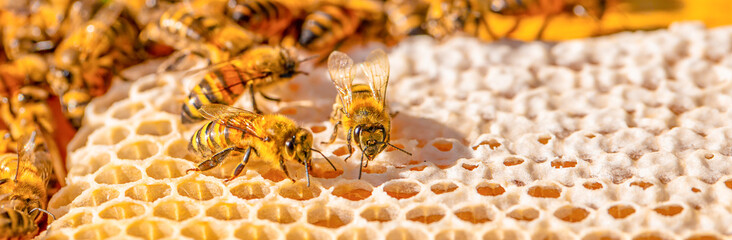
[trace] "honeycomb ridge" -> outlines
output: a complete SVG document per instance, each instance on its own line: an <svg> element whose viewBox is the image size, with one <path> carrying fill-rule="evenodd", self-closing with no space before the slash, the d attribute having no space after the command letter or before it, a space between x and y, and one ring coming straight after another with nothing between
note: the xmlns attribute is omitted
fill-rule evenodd
<svg viewBox="0 0 732 240"><path fill-rule="evenodd" d="M69 146L68 185L52 198L48 207L58 218L42 236L52 239L92 238L299 239L720 239L732 237L730 202L723 199L732 199L732 110L729 106L732 94L732 28L706 29L698 23L673 24L668 30L628 33L555 44L503 42L487 43L459 36L440 44L429 38L413 37L390 50L391 82L388 90L392 109L400 112L393 120L392 142L415 154L410 157L389 148L370 163L359 181L357 161L344 162L343 139L331 145L320 144L333 130L327 119L336 93L323 67L303 66L308 74L266 91L283 99L281 103L259 101L264 111L286 114L314 132L315 142L340 170L333 172L319 156L314 159L313 186L306 187L302 166L289 166L298 181L293 183L266 163L251 161L244 174L227 184L222 183L237 163L231 159L218 168L202 173L185 174L200 161L186 151L188 138L200 125L181 125L178 109L192 78L150 74L150 67L138 66L126 71L141 76L134 82L116 82L110 93L91 102L83 128ZM379 44L374 44L349 52L358 61ZM250 106L244 96L238 106Z"/></svg>

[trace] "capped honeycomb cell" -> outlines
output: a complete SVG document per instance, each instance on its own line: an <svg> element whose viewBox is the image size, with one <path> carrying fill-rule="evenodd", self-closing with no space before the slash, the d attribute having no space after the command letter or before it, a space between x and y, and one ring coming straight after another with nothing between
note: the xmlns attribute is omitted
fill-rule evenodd
<svg viewBox="0 0 732 240"><path fill-rule="evenodd" d="M363 200L371 196L373 189L369 183L358 181L356 182L349 182L341 184L335 186L332 192L333 195L347 199L353 201L358 201Z"/></svg>
<svg viewBox="0 0 732 240"><path fill-rule="evenodd" d="M257 217L260 219L268 220L275 223L280 223L285 224L292 223L299 219L302 213L296 208L281 204L268 204L260 207L257 213Z"/></svg>
<svg viewBox="0 0 732 240"><path fill-rule="evenodd" d="M445 210L439 207L435 206L418 206L406 212L406 216L407 220L428 224L439 221L444 218L445 214Z"/></svg>
<svg viewBox="0 0 732 240"><path fill-rule="evenodd" d="M170 195L171 189L169 185L165 184L140 184L128 188L125 192L125 196L126 196L135 200L143 201L148 202L153 202L157 200L166 196Z"/></svg>
<svg viewBox="0 0 732 240"><path fill-rule="evenodd" d="M128 160L139 160L146 159L154 155L158 152L158 148L157 144L146 140L141 140L143 141L138 141L125 144L117 151L117 157L121 159Z"/></svg>
<svg viewBox="0 0 732 240"><path fill-rule="evenodd" d="M254 240L263 240L278 239L278 230L272 228L265 225L259 225L244 223L234 232L234 237L245 240L251 239Z"/></svg>
<svg viewBox="0 0 732 240"><path fill-rule="evenodd" d="M241 204L233 203L228 203L222 202L217 204L210 207L206 210L206 215L220 220L234 220L241 219L247 217L248 213L248 209L245 205Z"/></svg>
<svg viewBox="0 0 732 240"><path fill-rule="evenodd" d="M111 219L116 219L118 220L131 218L139 216L145 214L145 207L139 204L131 202L122 202L109 206L103 209L99 214L100 218Z"/></svg>
<svg viewBox="0 0 732 240"><path fill-rule="evenodd" d="M412 182L402 181L390 181L384 185L383 189L386 194L396 199L405 199L413 197L417 195L421 191L421 187L417 184Z"/></svg>
<svg viewBox="0 0 732 240"><path fill-rule="evenodd" d="M140 220L129 224L126 230L126 233L131 236L139 238L151 240L154 239L159 239L172 236L173 232L173 228L167 223L162 221L150 220Z"/></svg>
<svg viewBox="0 0 732 240"><path fill-rule="evenodd" d="M169 201L161 202L156 205L153 210L153 215L175 221L183 221L193 217L199 214L199 207L193 203L184 201L171 200Z"/></svg>
<svg viewBox="0 0 732 240"><path fill-rule="evenodd" d="M317 206L312 208L307 211L307 220L310 224L322 227L331 228L339 228L351 222L353 218L351 210L333 208L322 206Z"/></svg>
<svg viewBox="0 0 732 240"><path fill-rule="evenodd" d="M360 216L368 221L384 222L388 222L394 220L396 216L398 209L392 206L388 205L373 205L365 208L360 214Z"/></svg>
<svg viewBox="0 0 732 240"><path fill-rule="evenodd" d="M177 192L182 196L190 198L196 200L210 200L214 198L222 195L222 189L220 185L209 181L197 180L192 179L188 179L181 182L177 187Z"/></svg>

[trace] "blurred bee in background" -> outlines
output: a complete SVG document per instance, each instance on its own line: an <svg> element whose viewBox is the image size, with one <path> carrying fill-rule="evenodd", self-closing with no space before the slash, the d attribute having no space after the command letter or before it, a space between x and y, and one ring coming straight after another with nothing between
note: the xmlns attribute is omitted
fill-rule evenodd
<svg viewBox="0 0 732 240"><path fill-rule="evenodd" d="M53 90L60 98L64 113L74 127L80 127L85 108L91 98L102 95L107 90L114 75L118 75L120 69L130 66L140 61L141 57L138 51L141 47L136 40L138 29L121 4L111 3L106 5L97 13L93 19L76 29L61 42L54 54L52 67L47 76L47 80Z"/></svg>
<svg viewBox="0 0 732 240"><path fill-rule="evenodd" d="M346 130L346 145L349 153L344 160L350 158L353 152L351 144L351 139L362 152L359 174L360 180L363 168L368 166L368 162L372 160L389 145L411 156L407 151L390 144L391 118L386 101L386 90L389 78L389 64L387 55L382 50L378 49L371 52L361 67L366 76L368 84L352 84L356 74L353 59L341 52L335 51L328 57L328 71L338 93L331 120L335 125L329 143L333 143L337 137L339 125ZM367 159L365 166L363 160L365 155Z"/></svg>
<svg viewBox="0 0 732 240"><path fill-rule="evenodd" d="M359 28L364 21L369 21L378 22L383 20L383 8L382 3L368 0L358 0L345 3L336 1L319 5L315 10L305 16L299 33L298 42L301 47L310 51L317 52L328 52L338 48L343 43L346 38L350 38L355 36L357 32L366 32L368 26L383 26L383 23L377 24L368 24L359 31Z"/></svg>
<svg viewBox="0 0 732 240"><path fill-rule="evenodd" d="M300 72L297 70L300 62L308 60L297 60L291 51L284 48L268 46L260 46L249 50L239 57L230 61L210 67L197 85L191 91L182 107L181 119L184 124L204 120L204 116L197 110L207 104L216 103L230 105L248 88L252 99L252 107L256 113L261 113L256 103L254 93L257 92L268 100L279 101L279 100L263 94L260 89L269 85L291 79Z"/></svg>
<svg viewBox="0 0 732 240"><path fill-rule="evenodd" d="M666 11L678 10L682 7L682 3L677 0L492 0L490 4L491 11L502 15L517 17L513 26L505 35L509 35L516 30L522 18L533 16L544 16L544 20L537 34L537 39L541 39L545 30L549 23L552 17L561 14L570 14L585 17L589 17L597 21L601 20L609 8L616 6L621 6L625 7L624 11L631 12Z"/></svg>
<svg viewBox="0 0 732 240"><path fill-rule="evenodd" d="M37 141L37 135L42 129L37 129L23 136L18 145L19 150L18 154L6 153L0 156L0 203L0 239L31 238L39 231L38 223L40 212L44 212L52 216L54 216L44 209L47 203L47 192L46 188L51 172L51 159L46 147L43 143Z"/></svg>
<svg viewBox="0 0 732 240"><path fill-rule="evenodd" d="M292 9L286 5L276 0L229 0L226 7L226 13L230 18L241 26L265 38L270 39L269 42L278 43L284 34L286 29L288 29L299 16L300 14L297 9Z"/></svg>
<svg viewBox="0 0 732 240"><path fill-rule="evenodd" d="M297 126L294 121L284 116L276 114L268 114L260 115L241 109L219 104L203 105L199 110L205 118L211 120L193 134L190 141L189 150L201 155L206 160L200 163L194 168L187 171L206 171L219 165L232 152L244 152L243 158L226 182L234 179L240 174L248 162L252 152L260 158L273 164L277 162L285 174L292 182L296 181L290 176L284 162L288 160L294 161L305 166L308 184L310 187L310 177L309 173L312 169L311 151L319 152L336 171L335 167L329 159L319 151L311 147L313 140L312 133L305 129Z"/></svg>
<svg viewBox="0 0 732 240"><path fill-rule="evenodd" d="M429 8L429 4L423 0L387 0L384 4L384 9L387 19L387 30L393 41L397 42L405 37L415 35L426 34L426 31L423 27L423 22L426 17L427 9Z"/></svg>
<svg viewBox="0 0 732 240"><path fill-rule="evenodd" d="M46 74L48 71L48 65L45 59L38 54L25 54L10 62L6 63L0 64L0 75L4 81L10 81L14 79L24 84L41 85L46 83ZM8 96L13 91L8 91L8 94L2 96Z"/></svg>
<svg viewBox="0 0 732 240"><path fill-rule="evenodd" d="M478 0L432 0L426 15L424 26L429 34L437 39L441 39L460 31L485 40L497 39L496 34L492 32L488 24L487 15L490 10L488 1Z"/></svg>

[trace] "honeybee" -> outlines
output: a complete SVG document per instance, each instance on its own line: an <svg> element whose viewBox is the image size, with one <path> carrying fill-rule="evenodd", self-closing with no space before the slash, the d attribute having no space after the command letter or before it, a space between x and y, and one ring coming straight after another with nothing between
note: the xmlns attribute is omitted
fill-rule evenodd
<svg viewBox="0 0 732 240"><path fill-rule="evenodd" d="M497 39L496 34L492 32L488 24L487 15L490 11L489 6L487 1L477 0L432 0L428 9L424 25L428 33L435 38L441 39L450 35L456 32L461 31L481 39Z"/></svg>
<svg viewBox="0 0 732 240"><path fill-rule="evenodd" d="M45 59L38 54L25 54L8 63L0 64L0 75L2 75L4 79L14 79L23 82L23 84L31 84L38 85L46 83L46 75L48 71L48 65Z"/></svg>
<svg viewBox="0 0 732 240"><path fill-rule="evenodd" d="M383 6L379 3L368 0L359 0L345 3L336 1L319 5L317 9L306 16L300 30L298 41L299 45L304 48L311 51L329 51L336 48L346 38L355 34L364 20L371 20L379 18L383 15Z"/></svg>
<svg viewBox="0 0 732 240"><path fill-rule="evenodd" d="M2 31L3 31L2 40L5 53L10 61L18 58L24 54L46 52L53 49L55 45L50 36L45 33L44 28L41 24L33 20L31 15L16 13L9 11L2 13L0 19L3 23Z"/></svg>
<svg viewBox="0 0 732 240"><path fill-rule="evenodd" d="M46 207L47 201L46 186L48 182L50 173L50 157L44 146L37 144L36 139L37 131L32 131L29 136L25 134L18 147L21 151L17 154L7 153L0 156L0 202L0 238L6 239L17 238L29 238L35 235L39 229L36 222L40 212L44 212L52 216L49 212L42 210Z"/></svg>
<svg viewBox="0 0 732 240"><path fill-rule="evenodd" d="M296 182L290 175L285 165L285 160L290 160L306 166L306 171L308 186L310 186L311 156L312 151L320 153L327 162L336 170L332 162L319 151L311 147L313 140L312 133L305 129L297 126L293 120L278 114L257 114L241 109L219 104L202 105L199 110L205 118L211 120L193 134L188 149L200 155L207 160L200 163L194 168L187 171L204 171L218 166L232 151L245 152L242 161L235 169L230 177L225 182L232 180L242 172L253 152L260 158L273 164L278 163L280 168L291 181Z"/></svg>
<svg viewBox="0 0 732 240"><path fill-rule="evenodd" d="M276 101L280 100L263 94L260 89L269 85L289 80L299 73L298 69L299 63L308 59L297 60L291 51L284 48L269 46L259 46L249 50L239 57L230 61L210 67L202 79L190 92L186 101L183 105L181 118L184 123L190 123L203 120L204 116L197 109L207 104L214 103L232 105L247 87L250 93L254 111L260 113L255 100L255 92L259 92L265 99Z"/></svg>
<svg viewBox="0 0 732 240"><path fill-rule="evenodd" d="M351 157L353 150L351 143L352 138L362 153L359 174L360 180L363 168L368 166L368 162L385 149L387 145L399 150L411 156L407 151L390 144L391 118L386 101L386 92L390 70L387 54L382 50L378 49L371 52L365 61L360 65L367 79L368 84L352 84L356 74L353 60L347 55L338 51L331 53L328 59L328 68L331 79L339 93L330 119L335 125L329 143L334 142L337 136L338 127L340 126L348 131L346 137L348 153L345 160ZM364 166L363 158L365 154L367 161Z"/></svg>
<svg viewBox="0 0 732 240"><path fill-rule="evenodd" d="M422 26L429 4L423 0L389 0L384 3L384 8L387 19L387 29L391 37L398 41L406 36L424 34L426 30Z"/></svg>
<svg viewBox="0 0 732 240"><path fill-rule="evenodd" d="M492 0L490 4L491 11L502 15L515 16L516 20L513 27L508 31L507 35L516 30L522 18L529 16L545 16L536 38L540 40L550 20L554 16L561 14L571 14L581 16L586 16L596 20L601 20L609 7L617 5L625 5L630 12L667 11L681 9L682 3L677 0L547 0Z"/></svg>
<svg viewBox="0 0 732 240"><path fill-rule="evenodd" d="M80 99L90 99L106 92L114 75L118 75L118 70L140 61L141 57L138 51L141 47L136 40L138 29L134 22L129 17L120 4L111 3L102 8L93 19L75 30L60 43L54 54L52 67L47 76L47 81L57 96L61 96L61 103L64 108L64 114L76 128L80 127L85 107L88 101L79 103ZM66 94L87 94L89 97L81 98ZM79 91L73 92L74 88Z"/></svg>
<svg viewBox="0 0 732 240"><path fill-rule="evenodd" d="M272 0L229 0L226 9L226 14L241 26L262 36L268 38L277 37L281 36L284 32L296 18L297 13L284 4L280 2Z"/></svg>

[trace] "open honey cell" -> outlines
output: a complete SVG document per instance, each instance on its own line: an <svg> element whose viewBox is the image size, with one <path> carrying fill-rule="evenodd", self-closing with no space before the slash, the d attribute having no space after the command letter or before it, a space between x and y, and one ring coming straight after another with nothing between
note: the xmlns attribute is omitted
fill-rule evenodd
<svg viewBox="0 0 732 240"><path fill-rule="evenodd" d="M554 211L554 216L564 221L573 223L583 221L589 214L589 212L583 208L576 207L570 206L564 206Z"/></svg>
<svg viewBox="0 0 732 240"><path fill-rule="evenodd" d="M368 221L377 222L388 222L394 220L398 212L398 208L388 205L373 205L364 209L360 214L360 216Z"/></svg>
<svg viewBox="0 0 732 240"><path fill-rule="evenodd" d="M180 183L177 187L177 191L180 195L196 200L210 200L214 198L222 195L222 187L218 184L208 181L188 179Z"/></svg>
<svg viewBox="0 0 732 240"><path fill-rule="evenodd" d="M363 200L371 196L373 189L371 185L365 182L361 181L356 181L352 182L346 182L335 186L332 192L333 195L347 199L353 201L358 201Z"/></svg>
<svg viewBox="0 0 732 240"><path fill-rule="evenodd" d="M659 206L653 209L655 212L664 216L668 216L669 217L674 216L682 212L685 209L681 206L676 204L668 204L670 205L665 205Z"/></svg>
<svg viewBox="0 0 732 240"><path fill-rule="evenodd" d="M220 220L235 220L245 218L247 217L249 211L245 204L241 204L233 203L229 203L221 202L223 203L218 203L210 207L206 211L206 215Z"/></svg>
<svg viewBox="0 0 732 240"><path fill-rule="evenodd" d="M257 217L260 219L268 220L272 222L286 224L295 222L303 214L295 208L281 204L266 204L261 207L257 212Z"/></svg>
<svg viewBox="0 0 732 240"><path fill-rule="evenodd" d="M494 150L502 145L501 144L501 143L494 139L487 139L489 140L484 140L477 144L472 147L473 150L477 150L480 146L487 146L490 148L488 149Z"/></svg>
<svg viewBox="0 0 732 240"><path fill-rule="evenodd" d="M234 233L234 236L239 239L246 240L273 240L278 239L278 231L270 227L263 225L259 225L248 223L244 223L236 229Z"/></svg>
<svg viewBox="0 0 732 240"><path fill-rule="evenodd" d="M70 204L87 188L88 188L88 184L77 183L75 184L68 185L57 192L49 201L48 206L49 210L57 209L66 206Z"/></svg>
<svg viewBox="0 0 732 240"><path fill-rule="evenodd" d="M121 126L116 126L114 127L103 128L98 130L90 136L91 144L96 145L114 145L127 138L130 133L128 129Z"/></svg>
<svg viewBox="0 0 732 240"><path fill-rule="evenodd" d="M142 174L140 170L134 166L128 165L107 165L96 174L95 182L102 184L123 184L132 182L140 180L142 178Z"/></svg>
<svg viewBox="0 0 732 240"><path fill-rule="evenodd" d="M181 228L181 235L192 239L211 240L216 240L224 238L222 229L214 230L215 224L205 221L193 221Z"/></svg>
<svg viewBox="0 0 732 240"><path fill-rule="evenodd" d="M584 240L619 240L623 239L620 234L611 232L609 231L594 231L596 232L592 232L585 235L580 239Z"/></svg>
<svg viewBox="0 0 732 240"><path fill-rule="evenodd" d="M287 184L283 186L283 187L279 189L279 195L286 198L297 200L301 201L308 200L315 198L319 196L321 192L320 188L313 185L308 187L306 183L302 181L296 182L291 184Z"/></svg>
<svg viewBox="0 0 732 240"><path fill-rule="evenodd" d="M353 217L351 210L342 209L336 208L332 208L324 206L317 206L312 208L307 211L307 220L310 224L322 227L331 228L339 228L351 222Z"/></svg>
<svg viewBox="0 0 732 240"><path fill-rule="evenodd" d="M674 239L673 237L666 234L664 234L660 232L650 231L652 232L644 232L636 235L631 239L634 240L657 240Z"/></svg>
<svg viewBox="0 0 732 240"><path fill-rule="evenodd" d="M633 207L629 205L619 204L617 205L611 206L607 211L612 217L618 219L622 219L627 217L635 213L636 211Z"/></svg>
<svg viewBox="0 0 732 240"><path fill-rule="evenodd" d="M171 226L167 223L162 221L152 220L140 220L130 224L127 228L126 233L131 236L148 240L159 239L169 237L173 234L173 230Z"/></svg>
<svg viewBox="0 0 732 240"><path fill-rule="evenodd" d="M330 239L328 235L316 229L301 226L297 226L290 229L285 235L285 239L290 240L325 240Z"/></svg>
<svg viewBox="0 0 732 240"><path fill-rule="evenodd" d="M420 192L421 188L417 183L405 181L394 180L386 183L383 188L384 192L391 197L397 199L405 199L410 198L416 196Z"/></svg>
<svg viewBox="0 0 732 240"><path fill-rule="evenodd" d="M129 188L125 191L125 196L129 197L135 200L143 201L148 202L152 202L156 200L164 197L170 195L171 191L170 185L159 183L157 184L141 184L133 186Z"/></svg>
<svg viewBox="0 0 732 240"><path fill-rule="evenodd" d="M560 187L554 186L533 186L528 189L528 194L533 197L540 198L559 198L561 194L562 191Z"/></svg>
<svg viewBox="0 0 732 240"><path fill-rule="evenodd" d="M57 226L61 228L65 228L67 227L74 228L91 223L93 217L91 213L81 212L80 213L76 213L70 214L65 215L59 219L55 226Z"/></svg>
<svg viewBox="0 0 732 240"><path fill-rule="evenodd" d="M430 190L435 194L440 194L449 193L455 191L458 187L459 186L452 182L439 182L430 186Z"/></svg>
<svg viewBox="0 0 732 240"><path fill-rule="evenodd" d="M152 121L147 121L140 124L137 129L136 134L141 135L164 136L172 132L172 123L168 120L156 120Z"/></svg>
<svg viewBox="0 0 732 240"><path fill-rule="evenodd" d="M461 220L475 224L478 224L488 222L492 220L492 215L488 208L482 205L477 205L475 206L468 206L460 208L454 211L454 214Z"/></svg>
<svg viewBox="0 0 732 240"><path fill-rule="evenodd" d="M418 206L406 212L406 219L412 221L419 222L427 224L433 223L439 221L444 218L445 214L445 210L443 208L435 206Z"/></svg>
<svg viewBox="0 0 732 240"><path fill-rule="evenodd" d="M516 230L507 229L499 230L501 229L497 229L486 232L483 236L481 240L515 240L526 239L522 233Z"/></svg>
<svg viewBox="0 0 732 240"><path fill-rule="evenodd" d="M109 238L117 235L122 231L118 227L108 224L96 224L94 225L84 226L77 230L73 237L76 239L86 239L101 240Z"/></svg>
<svg viewBox="0 0 732 240"><path fill-rule="evenodd" d="M434 147L438 150L442 152L446 152L451 151L453 147L453 143L449 141L443 140L437 140L433 142L432 145Z"/></svg>
<svg viewBox="0 0 732 240"><path fill-rule="evenodd" d="M516 220L529 222L534 220L539 217L540 214L538 210L528 207L530 208L519 208L515 209L507 214L507 216Z"/></svg>
<svg viewBox="0 0 732 240"><path fill-rule="evenodd" d="M101 187L103 188L92 189L86 190L90 193L76 199L72 204L73 207L99 206L100 205L119 196L119 192L116 190L111 188Z"/></svg>
<svg viewBox="0 0 732 240"><path fill-rule="evenodd" d="M407 228L400 227L393 229L386 234L386 239L389 240L417 240L428 239L428 237L426 233L425 234L422 230Z"/></svg>
<svg viewBox="0 0 732 240"><path fill-rule="evenodd" d="M143 103L135 102L128 102L126 105L116 108L114 112L112 113L112 117L117 119L121 119L121 120L130 118L131 117L141 110L145 108L145 106Z"/></svg>
<svg viewBox="0 0 732 240"><path fill-rule="evenodd" d="M183 221L199 214L200 208L191 202L174 200L157 203L153 209L153 215L175 221Z"/></svg>
<svg viewBox="0 0 732 240"><path fill-rule="evenodd" d="M485 196L497 196L501 195L506 192L505 191L505 190L500 184L488 182L482 182L476 186L476 189L479 194Z"/></svg>
<svg viewBox="0 0 732 240"><path fill-rule="evenodd" d="M239 198L247 200L258 199L264 198L270 191L267 183L255 181L248 181L230 189L230 192L235 196Z"/></svg>
<svg viewBox="0 0 732 240"><path fill-rule="evenodd" d="M107 207L99 212L99 217L107 219L116 219L118 220L131 218L139 216L145 214L145 207L139 204L131 202L121 202Z"/></svg>
<svg viewBox="0 0 732 240"><path fill-rule="evenodd" d="M117 156L121 159L128 160L140 160L148 158L158 153L158 148L157 144L147 140L142 140L140 141L132 142L124 144L117 152Z"/></svg>
<svg viewBox="0 0 732 240"><path fill-rule="evenodd" d="M361 240L376 239L377 237L376 233L377 231L373 229L360 227L355 227L357 228L351 228L344 231L338 236L337 240Z"/></svg>
<svg viewBox="0 0 732 240"><path fill-rule="evenodd" d="M474 239L474 238L473 234L464 230L445 230L440 232L435 235L435 240L465 240Z"/></svg>
<svg viewBox="0 0 732 240"><path fill-rule="evenodd" d="M183 159L190 161L194 161L198 158L188 150L189 141L184 139L178 139L169 143L165 152L166 156Z"/></svg>
<svg viewBox="0 0 732 240"><path fill-rule="evenodd" d="M190 168L189 164L184 161L179 160L175 159L156 159L145 169L147 176L148 176L158 180L162 179L177 178L185 175L185 171Z"/></svg>

